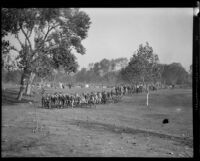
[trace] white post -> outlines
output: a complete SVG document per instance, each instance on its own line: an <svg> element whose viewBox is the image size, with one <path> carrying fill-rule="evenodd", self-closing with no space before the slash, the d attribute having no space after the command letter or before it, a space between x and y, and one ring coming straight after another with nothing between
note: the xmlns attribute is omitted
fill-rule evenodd
<svg viewBox="0 0 200 161"><path fill-rule="evenodd" d="M149 104L149 85L147 85L147 100L146 104L147 102L147 108Z"/></svg>

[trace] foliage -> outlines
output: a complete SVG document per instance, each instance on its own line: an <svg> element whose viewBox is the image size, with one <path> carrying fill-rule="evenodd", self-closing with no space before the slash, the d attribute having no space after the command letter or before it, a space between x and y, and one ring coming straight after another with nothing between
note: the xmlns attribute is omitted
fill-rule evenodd
<svg viewBox="0 0 200 161"><path fill-rule="evenodd" d="M103 76L109 72L115 71L119 70L118 67L120 68L125 67L128 63L128 62L127 58L119 58L110 60L103 58L105 59L103 59L99 62L97 62L92 65L93 66L92 68L90 63L89 67L91 71L92 70L100 76L102 77Z"/></svg>
<svg viewBox="0 0 200 161"><path fill-rule="evenodd" d="M152 83L157 81L160 77L160 69L158 64L159 60L158 55L154 54L153 49L150 45L149 47L148 41L145 45L146 46L141 45L143 44L139 45L139 49L134 53L127 67L122 69L121 72L122 77L125 81L129 81L131 83Z"/></svg>
<svg viewBox="0 0 200 161"><path fill-rule="evenodd" d="M106 73L103 78L104 81L109 83L112 84L117 84L117 83L119 79L119 72L117 71L112 71L107 73Z"/></svg>
<svg viewBox="0 0 200 161"><path fill-rule="evenodd" d="M106 59L103 59L99 62L94 63L90 63L88 69L84 68L83 68L79 71L76 74L76 81L79 82L92 82L90 83L96 82L101 83L106 82L106 83L110 82L111 83L115 83L118 81L118 77L119 73L117 68L115 67L122 67L126 66L128 61L127 58L119 58L110 60Z"/></svg>
<svg viewBox="0 0 200 161"><path fill-rule="evenodd" d="M181 84L188 83L189 79L189 73L184 69L180 63L172 63L168 65L163 65L162 80L163 81L168 85L175 84L173 85L177 84Z"/></svg>
<svg viewBox="0 0 200 161"><path fill-rule="evenodd" d="M68 73L75 72L78 66L75 56L72 54L75 52L82 54L85 54L85 49L81 43L81 41L87 37L87 32L90 26L90 17L84 12L78 10L80 9L68 8L23 8L19 9L13 8L2 8L2 36L3 38L9 34L14 35L20 46L20 50L10 44L4 45L5 52L8 46L9 46L11 50L16 50L19 54L18 58L20 63L18 65L21 69L36 73L39 77L44 77L51 73L55 69L59 68L60 64Z"/></svg>

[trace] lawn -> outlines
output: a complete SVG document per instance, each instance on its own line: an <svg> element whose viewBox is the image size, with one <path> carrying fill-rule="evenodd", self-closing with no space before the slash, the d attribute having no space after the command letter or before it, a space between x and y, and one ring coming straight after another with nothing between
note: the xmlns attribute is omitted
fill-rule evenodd
<svg viewBox="0 0 200 161"><path fill-rule="evenodd" d="M46 109L42 109L40 103L40 96L39 92L31 97L26 97L21 101L15 101L17 95L18 87L8 86L2 92L2 157L51 157L86 157L106 157L110 156L123 157L193 157L193 144L192 105L192 89L163 89L155 92L151 92L149 101L150 107L145 107L145 94L135 94L132 96L124 96L121 102L115 104L97 105L96 107L88 108ZM96 89L73 88L71 91L65 90L62 92L74 92L91 91ZM161 123L166 117L169 121L168 125Z"/></svg>

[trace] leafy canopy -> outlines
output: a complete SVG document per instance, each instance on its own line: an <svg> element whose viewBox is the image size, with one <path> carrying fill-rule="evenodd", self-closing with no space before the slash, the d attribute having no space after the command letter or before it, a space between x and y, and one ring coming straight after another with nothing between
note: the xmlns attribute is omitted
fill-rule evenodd
<svg viewBox="0 0 200 161"><path fill-rule="evenodd" d="M143 47L142 43L140 46L139 44L139 49L135 52L134 53L130 60L130 61L127 67L122 69L121 72L123 78L127 80L128 77L128 81L132 83L147 82L145 83L155 82L160 76L160 69L158 64L159 60L158 55L154 54L153 49L149 44L147 41L146 43Z"/></svg>
<svg viewBox="0 0 200 161"><path fill-rule="evenodd" d="M180 63L172 63L168 65L163 65L162 78L163 81L165 81L165 83L169 85L174 84L183 84L187 82L188 80L189 73L188 73Z"/></svg>
<svg viewBox="0 0 200 161"><path fill-rule="evenodd" d="M81 41L87 37L87 33L91 23L88 15L84 12L76 8L23 8L19 9L13 8L2 8L2 37L5 38L9 34L13 35L20 46L20 49L18 49L14 46L10 46L12 45L4 39L2 41L4 45L3 50L7 53L11 50L16 50L19 54L18 59L19 61L18 66L24 70L28 70L36 73L42 77L52 72L52 70L62 66L67 73L76 71L78 66L74 53L85 54L85 49L81 43Z"/></svg>

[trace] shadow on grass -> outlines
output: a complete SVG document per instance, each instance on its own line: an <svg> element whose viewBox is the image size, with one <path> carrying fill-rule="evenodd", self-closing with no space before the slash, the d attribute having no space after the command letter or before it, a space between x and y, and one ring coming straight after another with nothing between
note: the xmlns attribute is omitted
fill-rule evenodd
<svg viewBox="0 0 200 161"><path fill-rule="evenodd" d="M13 89L5 89L7 90L2 90L2 105L15 105L19 103L27 103L34 100L31 99L27 99L26 97L22 98L22 99L21 101L17 100L18 92L17 90Z"/></svg>

